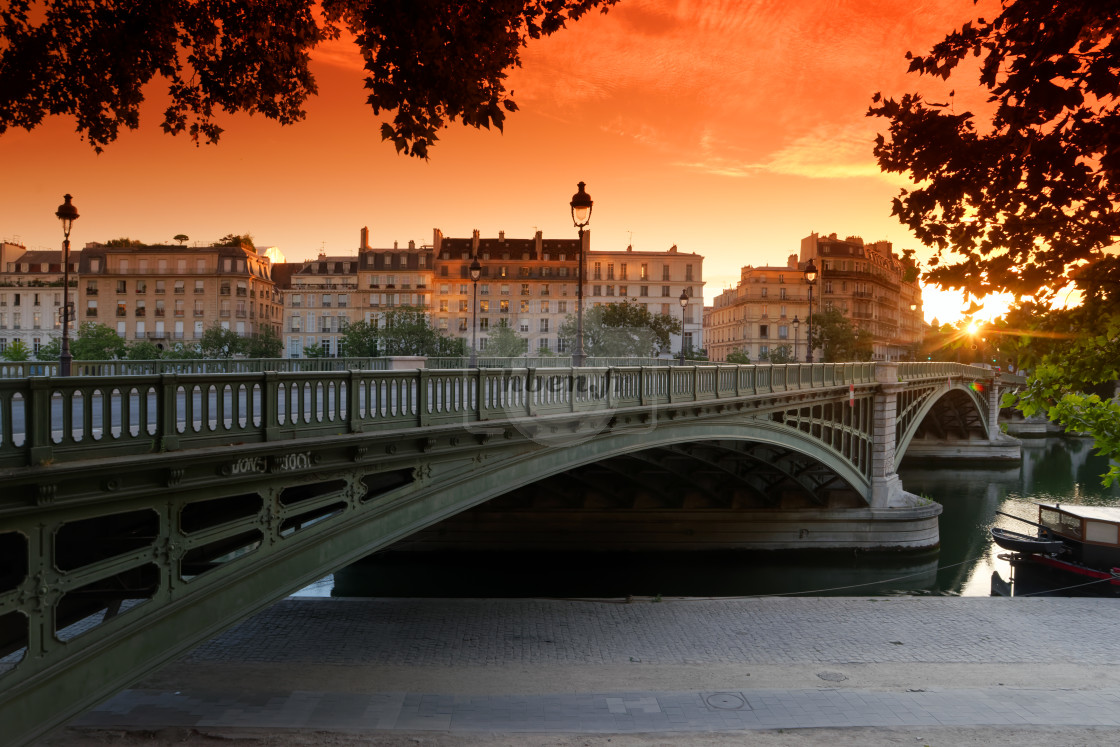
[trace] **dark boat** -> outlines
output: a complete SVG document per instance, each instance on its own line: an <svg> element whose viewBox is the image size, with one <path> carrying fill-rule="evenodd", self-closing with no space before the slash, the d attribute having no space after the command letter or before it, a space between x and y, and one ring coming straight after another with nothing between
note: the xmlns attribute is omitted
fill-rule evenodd
<svg viewBox="0 0 1120 747"><path fill-rule="evenodd" d="M1001 512L997 513L1037 526L1037 534L1033 536L996 528L991 529L993 541L999 546L1017 554L1016 560L1036 563L1120 586L1120 507L1065 505L1054 503L1039 503L1038 523L1032 522Z"/></svg>
<svg viewBox="0 0 1120 747"><path fill-rule="evenodd" d="M1018 553L1050 555L1060 553L1065 546L1062 540L1045 537L1027 535L996 527L992 527L990 531L994 543L1003 549Z"/></svg>

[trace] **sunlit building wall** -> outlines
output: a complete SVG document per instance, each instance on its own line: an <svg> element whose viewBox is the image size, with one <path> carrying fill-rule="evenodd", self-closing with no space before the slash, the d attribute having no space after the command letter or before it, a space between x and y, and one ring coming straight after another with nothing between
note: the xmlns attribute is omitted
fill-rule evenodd
<svg viewBox="0 0 1120 747"><path fill-rule="evenodd" d="M18 340L24 345L33 359L41 346L61 336L60 310L63 296L62 250L28 250L21 244L4 241L0 243L0 354ZM72 275L71 286L75 287L79 252L72 252L70 258Z"/></svg>
<svg viewBox="0 0 1120 747"><path fill-rule="evenodd" d="M266 327L279 334L281 318L279 298L271 276L271 263L248 246L189 247L176 245L112 246L90 242L80 254L75 326L88 321L107 325L128 341L148 340L165 349L178 343L193 344L214 324L247 338Z"/></svg>
<svg viewBox="0 0 1120 747"><path fill-rule="evenodd" d="M799 255L789 255L785 266L743 267L738 285L719 294L705 313L705 340L711 360L724 361L731 352L742 351L756 362L764 359L778 347L786 345L798 360L805 361L808 345L808 286L803 275L811 258L818 270L818 279L813 288L813 314L833 308L840 310L854 325L871 333L874 360L899 360L912 358L924 332L922 302L917 267L909 253L896 255L889 241L866 244L858 237L821 236L814 233L802 240ZM814 351L814 359L820 361L819 351Z"/></svg>
<svg viewBox="0 0 1120 747"><path fill-rule="evenodd" d="M587 279L585 287L585 307L620 302L627 300L645 305L652 314L667 314L677 320L683 320L683 343L686 351L697 350L703 347L703 257L696 253L680 252L674 244L666 251L636 251L629 245L625 251L593 251L588 257ZM669 347L674 355L680 352L682 341L682 335L672 335ZM683 291L690 300L683 309L679 300Z"/></svg>

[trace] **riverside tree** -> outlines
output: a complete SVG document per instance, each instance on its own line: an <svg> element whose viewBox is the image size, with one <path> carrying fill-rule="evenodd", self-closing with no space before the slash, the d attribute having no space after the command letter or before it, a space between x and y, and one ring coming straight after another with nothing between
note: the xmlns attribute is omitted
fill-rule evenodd
<svg viewBox="0 0 1120 747"><path fill-rule="evenodd" d="M286 125L304 119L306 99L318 92L310 54L322 41L352 37L365 67L365 96L374 114L392 117L381 125L381 137L406 154L425 158L440 129L456 120L473 127L502 128L506 113L518 109L505 87L506 71L520 65L520 52L528 40L550 35L597 7L604 11L618 0L459 0L163 0L157 3L119 2L115 0L17 0L0 9L0 134L10 127L37 128L48 114L72 117L79 133L98 151L118 138L120 128L137 129L144 97L162 80L167 104L161 125L168 134L186 133L195 142L217 142L222 132L218 112L259 114Z"/></svg>
<svg viewBox="0 0 1120 747"><path fill-rule="evenodd" d="M665 314L652 314L644 304L628 300L623 302L595 306L584 312L584 347L586 355L596 357L647 357L670 351L670 335L681 335L682 327L680 320ZM569 314L560 326L559 335L565 342L566 350L576 350L577 322L573 314Z"/></svg>
<svg viewBox="0 0 1120 747"><path fill-rule="evenodd" d="M500 357L519 357L528 351L528 341L510 326L506 320L502 318L496 326L489 331L487 346L485 352L487 356Z"/></svg>
<svg viewBox="0 0 1120 747"><path fill-rule="evenodd" d="M1041 355L1025 393L1007 398L1026 413L1044 412L1067 427L1092 434L1103 453L1120 459L1120 405L1089 390L1116 379L1120 350L1120 305L1117 298L1120 262L1103 252L1120 232L1120 5L1116 0L1001 0L998 17L970 22L951 32L926 55L909 55L911 72L969 84L967 58L979 61L979 86L988 93L987 104L978 110L957 112L951 101L929 102L916 93L895 100L876 94L868 115L887 119L889 132L877 138L875 153L882 170L908 175L918 187L903 190L893 204L893 212L922 242L938 250L926 279L980 296L992 291L1010 291L1042 319L1051 315L1050 304L1071 283L1084 293L1086 312L1074 314L1076 328L1054 349ZM1036 325L1027 320L1018 333L1028 335ZM1108 480L1120 475L1114 464Z"/></svg>

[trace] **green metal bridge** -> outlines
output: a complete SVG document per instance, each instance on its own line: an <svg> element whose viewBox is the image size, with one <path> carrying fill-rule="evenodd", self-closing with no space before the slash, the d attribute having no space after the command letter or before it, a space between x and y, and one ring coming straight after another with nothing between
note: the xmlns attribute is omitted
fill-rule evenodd
<svg viewBox="0 0 1120 747"><path fill-rule="evenodd" d="M643 490L641 501L616 493L615 505L681 509L677 493L693 490L692 503L716 518L793 516L802 528L772 546L809 547L806 527L848 526L843 546L927 547L937 542L937 505L911 500L895 474L898 463L914 438L950 438L981 447L997 438L998 393L1007 382L985 369L950 363L852 363L792 365L732 365L386 370L375 369L126 374L0 378L0 723L7 743L26 743L256 611L369 553L499 496L591 469L610 470Z"/></svg>

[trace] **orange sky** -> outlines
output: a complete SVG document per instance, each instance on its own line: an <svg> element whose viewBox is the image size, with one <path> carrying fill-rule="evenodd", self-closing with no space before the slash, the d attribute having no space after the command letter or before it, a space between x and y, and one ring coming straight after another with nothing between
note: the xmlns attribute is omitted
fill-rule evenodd
<svg viewBox="0 0 1120 747"><path fill-rule="evenodd" d="M483 234L574 236L567 203L581 179L594 200L592 248L663 250L673 244L704 255L707 300L738 279L741 265L782 264L810 231L885 240L930 255L889 213L901 182L880 174L870 152L875 133L884 123L864 117L874 91L897 95L919 85L906 71L906 51L924 52L952 28L978 13L971 0L624 0L606 15L592 14L571 28L529 46L509 81L521 110L509 116L504 134L454 127L443 134L426 162L398 155L378 137L380 122L364 104L359 56L351 47L335 45L316 54L320 91L303 123L285 128L259 117L225 117L220 145L196 147L185 138L161 134L158 101L148 107L138 132L126 133L99 156L75 135L71 121L55 119L31 133L15 129L0 137L0 237L36 248L59 248L62 233L53 213L67 191L82 214L71 234L75 246L125 236L155 244L182 232L205 243L229 233L251 233L259 245L277 245L290 261L313 257L323 246L329 254L356 253L361 228L368 225L373 246L430 242L434 226L451 236ZM954 319L960 303L927 298L927 318ZM977 97L954 80L958 105ZM921 86L935 98L950 87L925 81Z"/></svg>

